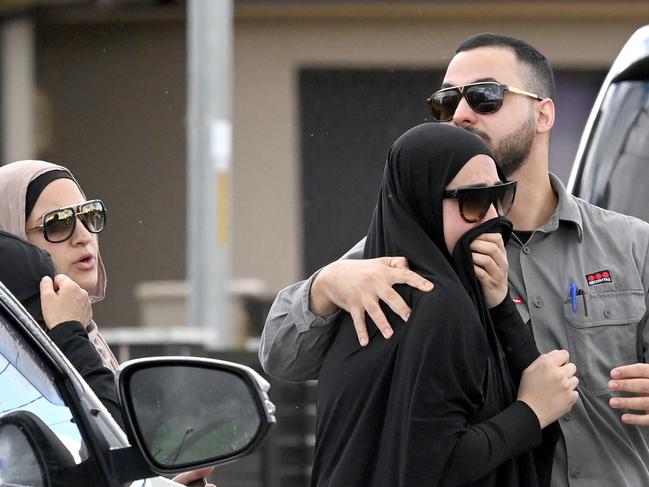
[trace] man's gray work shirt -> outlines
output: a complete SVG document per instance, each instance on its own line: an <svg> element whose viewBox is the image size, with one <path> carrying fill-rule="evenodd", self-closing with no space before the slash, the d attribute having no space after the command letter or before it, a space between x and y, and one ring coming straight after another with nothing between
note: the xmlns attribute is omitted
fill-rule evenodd
<svg viewBox="0 0 649 487"><path fill-rule="evenodd" d="M649 271L646 266L649 249L649 224L637 219L598 208L568 194L558 178L551 175L552 186L560 201L553 216L523 244L514 235L508 244L510 293L524 321L530 325L540 352L566 348L576 366L579 379L579 399L570 413L559 420L564 437L557 446L551 486L649 486L649 427L639 427L623 424L620 418L625 411L611 409L607 401L613 396L607 389L611 368L648 360L649 330L645 325L649 284ZM260 350L260 360L269 373L291 380L316 379L320 363L336 327L331 325L336 317L318 318L308 311L308 296L312 278L285 289L278 295L265 327ZM362 258L362 246L360 242L347 257Z"/></svg>

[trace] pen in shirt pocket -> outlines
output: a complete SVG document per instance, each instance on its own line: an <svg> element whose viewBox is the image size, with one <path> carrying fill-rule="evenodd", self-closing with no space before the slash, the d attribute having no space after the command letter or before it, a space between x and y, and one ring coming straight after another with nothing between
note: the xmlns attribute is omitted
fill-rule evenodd
<svg viewBox="0 0 649 487"><path fill-rule="evenodd" d="M571 282L569 286L569 292L572 310L573 313L576 313L577 309L577 291L578 289L575 283Z"/></svg>
<svg viewBox="0 0 649 487"><path fill-rule="evenodd" d="M574 282L570 284L569 288L571 304L572 309L573 313L577 313L577 296L581 296L583 301L584 309L584 315L588 317L588 306L587 297L583 290L577 287L577 286Z"/></svg>
<svg viewBox="0 0 649 487"><path fill-rule="evenodd" d="M589 315L588 310L588 302L586 293L582 290L584 289L578 289L578 290L577 294L582 296L584 307L584 315L587 316Z"/></svg>

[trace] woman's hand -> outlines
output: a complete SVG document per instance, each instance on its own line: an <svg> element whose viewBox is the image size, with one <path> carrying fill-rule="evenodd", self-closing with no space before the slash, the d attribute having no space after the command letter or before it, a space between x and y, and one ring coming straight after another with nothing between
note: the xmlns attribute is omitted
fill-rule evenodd
<svg viewBox="0 0 649 487"><path fill-rule="evenodd" d="M51 329L61 323L68 321L77 321L82 323L86 328L92 319L92 308L87 292L66 275L59 274L54 277L54 280L47 276L42 279L40 283L41 306L44 320L48 328Z"/></svg>
<svg viewBox="0 0 649 487"><path fill-rule="evenodd" d="M507 295L508 291L508 266L507 255L504 243L501 235L497 233L485 233L476 238L470 245L472 252L475 274L482 287L487 307L490 309L501 303Z"/></svg>
<svg viewBox="0 0 649 487"><path fill-rule="evenodd" d="M197 481L201 481L200 485L206 487L216 487L214 484L206 483L203 479L211 474L215 467L206 467L199 469L182 473L173 478L173 481L185 485L189 485Z"/></svg>
<svg viewBox="0 0 649 487"><path fill-rule="evenodd" d="M524 370L519 387L518 400L526 403L537 415L542 429L570 411L578 398L577 386L580 380L575 376L576 366L569 361L569 353L564 350L555 350L540 356Z"/></svg>

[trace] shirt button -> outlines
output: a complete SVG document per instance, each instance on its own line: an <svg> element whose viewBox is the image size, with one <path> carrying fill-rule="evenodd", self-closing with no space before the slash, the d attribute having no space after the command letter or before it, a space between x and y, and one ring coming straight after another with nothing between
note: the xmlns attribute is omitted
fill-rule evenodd
<svg viewBox="0 0 649 487"><path fill-rule="evenodd" d="M536 297L533 302L534 306L537 308L541 308L543 305L544 304L542 298L540 297Z"/></svg>
<svg viewBox="0 0 649 487"><path fill-rule="evenodd" d="M613 315L612 311L608 309L605 309L603 313L604 317L609 318Z"/></svg>
<svg viewBox="0 0 649 487"><path fill-rule="evenodd" d="M572 475L573 478L579 478L581 477L581 473L580 469L577 468L573 470Z"/></svg>
<svg viewBox="0 0 649 487"><path fill-rule="evenodd" d="M571 420L570 414L564 414L566 415L562 416L563 421L566 421L567 422Z"/></svg>
<svg viewBox="0 0 649 487"><path fill-rule="evenodd" d="M532 250L528 247L526 246L522 248L523 253L527 255L529 255L531 251Z"/></svg>

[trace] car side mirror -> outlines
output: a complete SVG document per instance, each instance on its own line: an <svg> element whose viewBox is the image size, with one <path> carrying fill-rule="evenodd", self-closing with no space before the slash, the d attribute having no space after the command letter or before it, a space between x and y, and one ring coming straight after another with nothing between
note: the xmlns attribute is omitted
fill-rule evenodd
<svg viewBox="0 0 649 487"><path fill-rule="evenodd" d="M186 357L160 357L132 360L121 365L117 373L118 390L130 436L134 440L153 471L159 474L173 473L227 462L250 453L264 437L275 420L274 406L267 397L268 383L252 369L241 365L218 360Z"/></svg>
<svg viewBox="0 0 649 487"><path fill-rule="evenodd" d="M75 485L80 479L80 473L71 454L65 446L59 439L39 417L28 411L15 411L0 416L0 485L24 485L37 486L56 485L60 486Z"/></svg>

